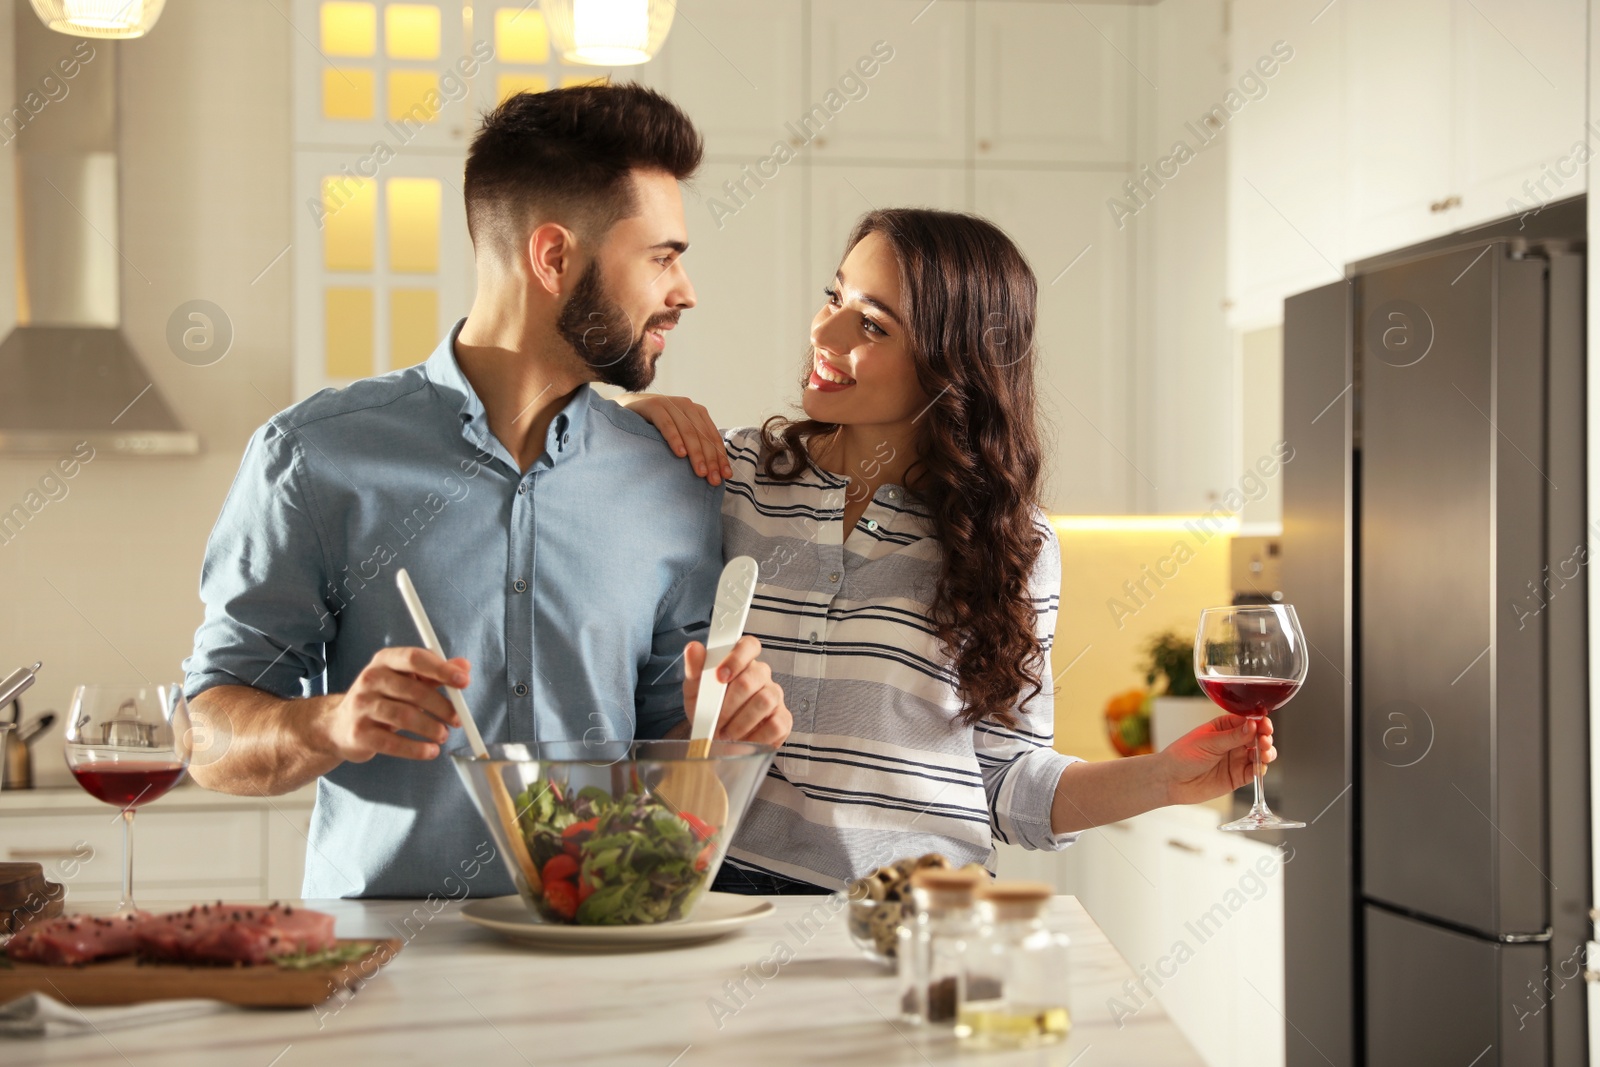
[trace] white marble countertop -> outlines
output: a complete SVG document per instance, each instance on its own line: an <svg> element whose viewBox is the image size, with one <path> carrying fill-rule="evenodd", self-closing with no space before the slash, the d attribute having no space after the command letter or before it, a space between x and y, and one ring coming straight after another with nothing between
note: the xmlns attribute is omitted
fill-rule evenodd
<svg viewBox="0 0 1600 1067"><path fill-rule="evenodd" d="M272 1067L366 1063L506 1065L589 1064L677 1067L729 1064L781 1067L791 1064L982 1064L1185 1067L1203 1062L1155 1001L1118 1026L1107 1004L1135 975L1073 897L1057 897L1051 923L1073 938L1072 1029L1066 1043L1039 1050L982 1054L960 1051L948 1030L911 1029L895 1017L898 983L893 974L861 956L849 939L842 909L805 941L790 924L824 898L777 897L776 912L729 937L688 947L605 954L556 953L512 944L461 919L453 902L432 916L422 901L306 901L303 905L334 913L341 937L403 936L402 920L414 915L409 943L379 975L345 1000L314 1009L233 1011L182 1021L68 1038L0 1041L0 1061L11 1067L58 1063L177 1067L221 1064ZM782 940L794 956L759 988L751 978L741 1004L730 1000L724 984L756 971ZM713 1013L714 997L735 1014Z"/></svg>

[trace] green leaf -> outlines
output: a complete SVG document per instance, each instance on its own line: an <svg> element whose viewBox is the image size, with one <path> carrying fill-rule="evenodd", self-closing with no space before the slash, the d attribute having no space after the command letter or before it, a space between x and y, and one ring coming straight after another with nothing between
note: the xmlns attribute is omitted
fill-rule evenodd
<svg viewBox="0 0 1600 1067"><path fill-rule="evenodd" d="M1153 685L1158 675L1166 679L1165 695L1173 696L1204 696L1194 673L1194 644L1175 630L1155 635L1144 647L1147 658L1147 684Z"/></svg>

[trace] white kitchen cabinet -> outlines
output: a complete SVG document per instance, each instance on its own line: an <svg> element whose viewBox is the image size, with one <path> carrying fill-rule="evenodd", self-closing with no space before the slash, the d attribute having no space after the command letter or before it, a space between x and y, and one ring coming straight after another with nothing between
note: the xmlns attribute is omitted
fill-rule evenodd
<svg viewBox="0 0 1600 1067"><path fill-rule="evenodd" d="M1135 819L1094 828L1082 834L1078 842L1062 856L1077 867L1081 901L1136 972L1156 961L1162 951L1156 919L1160 910L1160 841Z"/></svg>
<svg viewBox="0 0 1600 1067"><path fill-rule="evenodd" d="M138 810L133 831L135 896L142 903L187 903L220 899L249 900L298 898L303 876L306 839L316 786L273 798L225 796L187 785ZM69 906L119 900L124 852L120 812L74 788L33 790L0 794L0 860L41 863L46 878L64 886Z"/></svg>
<svg viewBox="0 0 1600 1067"><path fill-rule="evenodd" d="M1087 6L994 0L975 5L974 98L974 158L979 162L1127 163L1132 149L1131 82L1140 76L1127 60L1134 50L1133 8L1122 6Z"/></svg>
<svg viewBox="0 0 1600 1067"><path fill-rule="evenodd" d="M1455 130L1452 76L1453 0L1423 0L1402 4L1376 0L1349 0L1344 11L1346 73L1349 257L1356 258L1419 241L1440 232L1440 207L1454 190L1453 145Z"/></svg>
<svg viewBox="0 0 1600 1067"><path fill-rule="evenodd" d="M1146 204L1117 232L1137 241L1134 329L1136 374L1132 382L1141 452L1132 457L1139 467L1132 475L1137 509L1189 515L1210 510L1239 476L1234 428L1238 425L1233 356L1225 317L1227 217L1219 207L1228 195L1226 140L1253 117L1250 110L1270 101L1270 96L1243 104L1226 70L1227 22L1225 0L1191 0L1144 9L1150 41L1139 55L1141 64L1162 88L1158 94L1135 75L1149 120L1140 123L1139 176L1149 190ZM1198 135L1208 103L1219 102L1225 114L1229 91L1244 109L1206 142ZM1173 166L1179 144L1198 150L1194 156ZM1144 165L1156 176L1168 175L1160 187L1145 176ZM1138 203L1124 196L1118 203L1132 206Z"/></svg>
<svg viewBox="0 0 1600 1067"><path fill-rule="evenodd" d="M1207 913L1208 902L1218 896L1219 862L1210 847L1209 836L1201 828L1175 824L1152 827L1160 840L1159 885L1161 906L1154 919L1160 932L1161 954L1150 963L1161 984L1156 997L1209 1064L1229 1062L1219 1058L1234 1031L1233 992L1228 977L1235 964L1231 924Z"/></svg>
<svg viewBox="0 0 1600 1067"><path fill-rule="evenodd" d="M1218 831L1209 813L1193 819L1194 812L1176 809L1164 821L1164 856L1168 864L1162 882L1164 933L1194 953L1161 989L1158 997L1209 1064L1230 1067L1282 1067L1285 1057L1282 1009L1283 962L1282 885L1276 852L1258 841ZM1274 874L1263 877L1259 863Z"/></svg>
<svg viewBox="0 0 1600 1067"><path fill-rule="evenodd" d="M811 57L809 89L801 113L813 116L812 125L803 129L817 158L890 159L958 163L967 159L969 5L919 0L814 0L811 10ZM879 64L872 77L862 75L862 62L870 69L875 60Z"/></svg>
<svg viewBox="0 0 1600 1067"><path fill-rule="evenodd" d="M1285 1060L1283 1009L1284 966L1282 863L1276 850L1258 840L1219 831L1217 811L1204 806L1164 808L1086 832L1056 862L1067 870L1052 881L1076 885L1080 901L1207 1063L1216 1067L1281 1067ZM1121 999L1121 1011L1137 1011L1146 1000L1135 990Z"/></svg>
<svg viewBox="0 0 1600 1067"><path fill-rule="evenodd" d="M1584 192L1583 152L1573 152L1581 143L1596 147L1585 130L1586 38L1586 3L1582 0L1457 0L1454 79L1458 126L1455 148L1456 192L1461 197L1460 218L1452 221L1452 229L1469 226Z"/></svg>
<svg viewBox="0 0 1600 1067"><path fill-rule="evenodd" d="M1581 0L1429 0L1398 4L1377 0L1345 0L1328 6L1307 26L1297 10L1266 0L1235 0L1229 46L1234 76L1281 39L1295 54L1268 83L1268 94L1228 124L1228 320L1242 330L1281 323L1283 298L1337 279L1348 263L1475 226L1584 191L1582 159L1595 146L1584 130L1586 6Z"/></svg>
<svg viewBox="0 0 1600 1067"><path fill-rule="evenodd" d="M1117 192L1122 174L1094 171L981 170L976 177L975 210L998 224L1015 240L1031 264L1039 284L1036 342L1039 354L1037 388L1041 411L1054 436L1046 470L1045 507L1053 513L1125 514L1135 510L1136 483L1147 476L1136 465L1129 269L1134 252L1132 228L1118 230L1105 204Z"/></svg>
<svg viewBox="0 0 1600 1067"><path fill-rule="evenodd" d="M800 0L767 0L755 5L743 0L681 0L675 7L674 26L659 54L647 64L621 72L620 77L636 79L664 93L696 120L709 158L736 157L752 165L771 155L775 141L795 148L800 141L786 126L805 112L802 88L803 17ZM709 174L701 173L700 184L709 188Z"/></svg>
<svg viewBox="0 0 1600 1067"><path fill-rule="evenodd" d="M1227 322L1238 329L1252 329L1281 323L1283 297L1339 279L1345 262L1344 51L1344 3L1328 7L1313 26L1305 27L1298 10L1272 0L1234 0L1229 40L1230 72L1236 78L1251 70L1275 72L1262 80L1266 91L1229 123L1223 136L1227 159ZM1293 54L1282 62L1272 49L1280 40Z"/></svg>
<svg viewBox="0 0 1600 1067"><path fill-rule="evenodd" d="M179 814L167 813L152 805L137 816L134 837L137 884L152 889L203 883L258 887L262 873L262 829L256 813L189 811ZM61 814L6 826L6 859L45 861L86 846L89 856L68 888L74 894L119 888L121 875L122 833L120 813L110 808L90 814Z"/></svg>
<svg viewBox="0 0 1600 1067"><path fill-rule="evenodd" d="M1350 0L1345 11L1346 47L1349 259L1355 260L1515 213L1514 196L1531 206L1583 190L1576 168L1558 183L1546 182L1551 195L1536 197L1520 189L1568 154L1584 134L1586 5L1580 0L1429 0L1406 4Z"/></svg>
<svg viewBox="0 0 1600 1067"><path fill-rule="evenodd" d="M807 325L823 299L821 288L830 283L844 253L846 241L857 219L871 210L895 207L920 207L954 211L968 210L965 169L957 167L850 166L818 163L811 170L807 283Z"/></svg>
<svg viewBox="0 0 1600 1067"><path fill-rule="evenodd" d="M306 852L308 848L312 809L311 803L276 803L262 814L263 823L265 868L262 875L265 897L270 900L283 900L299 898L303 887ZM315 795L315 786L306 791L305 801L311 801Z"/></svg>
<svg viewBox="0 0 1600 1067"><path fill-rule="evenodd" d="M807 357L809 312L816 307L804 271L805 246L802 223L805 177L798 164L782 168L761 186L752 183L736 200L716 187L739 174L732 164L707 162L697 183L685 189L684 205L691 245L682 262L696 293L697 306L685 313L669 336L652 391L690 397L705 405L720 427L755 425L799 402L801 366Z"/></svg>
<svg viewBox="0 0 1600 1067"><path fill-rule="evenodd" d="M1286 1061L1284 899L1282 867L1284 852L1243 834L1220 834L1220 865L1213 866L1213 899L1222 899L1229 890L1244 893L1246 902L1228 931L1233 965L1224 976L1233 1006L1233 1036L1220 1061L1234 1067L1282 1067Z"/></svg>

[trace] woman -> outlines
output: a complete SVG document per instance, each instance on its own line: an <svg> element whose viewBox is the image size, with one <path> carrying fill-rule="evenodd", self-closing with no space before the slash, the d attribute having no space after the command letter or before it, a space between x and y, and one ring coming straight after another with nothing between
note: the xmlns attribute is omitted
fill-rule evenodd
<svg viewBox="0 0 1600 1067"><path fill-rule="evenodd" d="M759 560L760 578L748 624L784 693L795 721L733 842L715 888L756 893L827 892L899 857L939 851L959 864L990 861L994 841L1060 850L1084 829L1160 806L1218 797L1250 780L1252 743L1266 763L1275 758L1270 723L1223 715L1154 755L1091 764L1053 751L1053 688L1048 661L1060 590L1060 546L1038 503L1042 453L1036 426L1034 383L1036 280L1016 246L988 221L962 214L905 209L874 211L859 221L813 326L802 399L806 419L718 433L704 410L686 399L641 395L622 398L712 481L724 481L724 553Z"/></svg>

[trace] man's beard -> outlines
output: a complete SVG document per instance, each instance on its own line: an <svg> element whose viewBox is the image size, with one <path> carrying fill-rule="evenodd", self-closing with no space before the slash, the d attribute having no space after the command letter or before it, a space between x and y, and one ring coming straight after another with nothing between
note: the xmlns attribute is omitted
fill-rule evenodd
<svg viewBox="0 0 1600 1067"><path fill-rule="evenodd" d="M655 359L645 355L645 336L648 331L678 322L679 312L664 312L650 318L635 336L629 316L606 293L601 280L598 260L593 260L585 269L556 322L560 334L602 381L632 392L641 391L650 385L655 375Z"/></svg>

